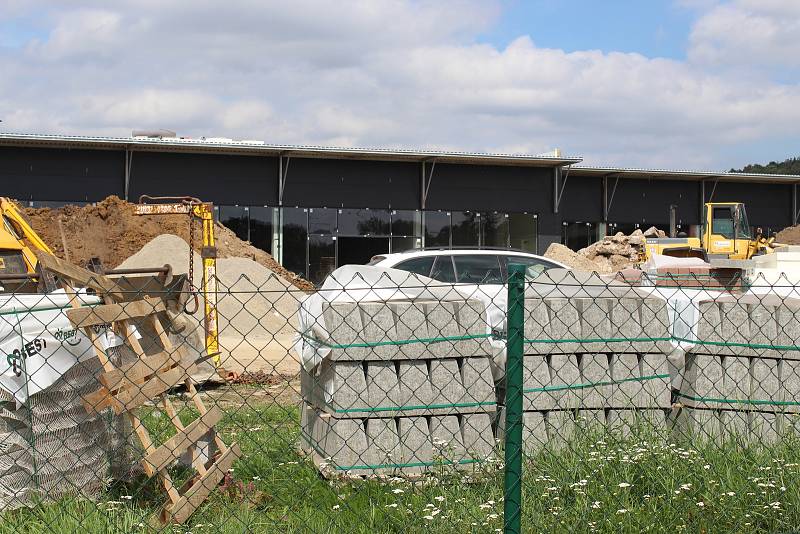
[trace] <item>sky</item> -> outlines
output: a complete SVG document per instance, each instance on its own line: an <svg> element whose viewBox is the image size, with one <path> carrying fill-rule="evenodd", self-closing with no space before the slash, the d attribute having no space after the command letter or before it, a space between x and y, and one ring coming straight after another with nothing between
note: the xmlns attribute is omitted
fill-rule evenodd
<svg viewBox="0 0 800 534"><path fill-rule="evenodd" d="M584 157L584 164L656 168L719 170L800 155L800 0L363 0L270 2L261 0L211 1L105 0L0 0L0 132L127 136L134 129L166 128L183 136L252 139L278 144L427 149L536 154L560 148L563 154Z"/></svg>

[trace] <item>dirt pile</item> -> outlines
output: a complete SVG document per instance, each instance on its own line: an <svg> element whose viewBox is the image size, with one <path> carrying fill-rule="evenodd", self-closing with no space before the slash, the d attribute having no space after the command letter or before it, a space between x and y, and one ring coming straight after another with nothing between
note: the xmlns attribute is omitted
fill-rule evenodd
<svg viewBox="0 0 800 534"><path fill-rule="evenodd" d="M789 227L782 230L776 234L776 242L778 243L790 245L800 245L800 225Z"/></svg>
<svg viewBox="0 0 800 534"><path fill-rule="evenodd" d="M52 249L56 255L78 265L85 265L90 258L98 257L106 268L117 267L156 237L163 234L173 234L188 242L190 229L189 218L185 215L137 216L134 212L134 205L115 196L111 196L93 206L66 206L58 209L44 208L25 208L24 213L33 228ZM218 258L249 258L289 281L300 289L312 290L314 285L286 269L273 259L271 255L238 238L235 233L222 225L216 224L215 229ZM202 244L200 222L194 224L194 250L199 251ZM177 269L180 262L177 258L173 266ZM182 263L186 264L188 258L184 257Z"/></svg>
<svg viewBox="0 0 800 534"><path fill-rule="evenodd" d="M645 237L659 238L667 236L664 232L654 227L652 227L643 232L637 228L629 237L620 232L612 236L608 236L597 242L575 252L561 244L553 244L545 251L545 256L565 264L576 270L589 271L596 271L603 274L616 272L633 266L638 262L645 243Z"/></svg>

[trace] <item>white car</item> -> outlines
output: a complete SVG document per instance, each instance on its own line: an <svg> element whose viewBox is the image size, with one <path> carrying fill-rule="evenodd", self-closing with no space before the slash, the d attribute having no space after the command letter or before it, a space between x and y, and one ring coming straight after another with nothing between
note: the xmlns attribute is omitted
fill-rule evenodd
<svg viewBox="0 0 800 534"><path fill-rule="evenodd" d="M438 249L419 249L398 253L376 255L372 257L369 265L394 268L426 276L445 283L503 285L508 277L507 267L509 263L520 263L526 265L526 278L531 281L546 270L554 268L570 269L566 265L534 254L512 249L436 248Z"/></svg>

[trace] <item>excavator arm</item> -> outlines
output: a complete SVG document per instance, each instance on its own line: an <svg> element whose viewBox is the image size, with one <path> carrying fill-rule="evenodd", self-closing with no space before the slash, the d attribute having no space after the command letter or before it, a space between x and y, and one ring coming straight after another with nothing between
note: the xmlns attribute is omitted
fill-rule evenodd
<svg viewBox="0 0 800 534"><path fill-rule="evenodd" d="M26 221L16 203L11 199L4 197L0 197L0 214L3 223L0 229L0 253L9 254L21 254L24 260L26 273L32 273L36 271L37 259L33 249L53 254L51 250Z"/></svg>

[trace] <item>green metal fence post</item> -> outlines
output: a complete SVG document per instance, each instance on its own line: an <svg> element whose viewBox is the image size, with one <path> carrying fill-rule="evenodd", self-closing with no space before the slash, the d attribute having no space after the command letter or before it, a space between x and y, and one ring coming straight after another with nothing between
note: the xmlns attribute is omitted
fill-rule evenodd
<svg viewBox="0 0 800 534"><path fill-rule="evenodd" d="M504 534L521 534L522 478L522 424L523 386L522 381L523 365L524 317L524 297L525 265L509 264L508 269L509 275L507 313L506 378L505 455L504 514Z"/></svg>

